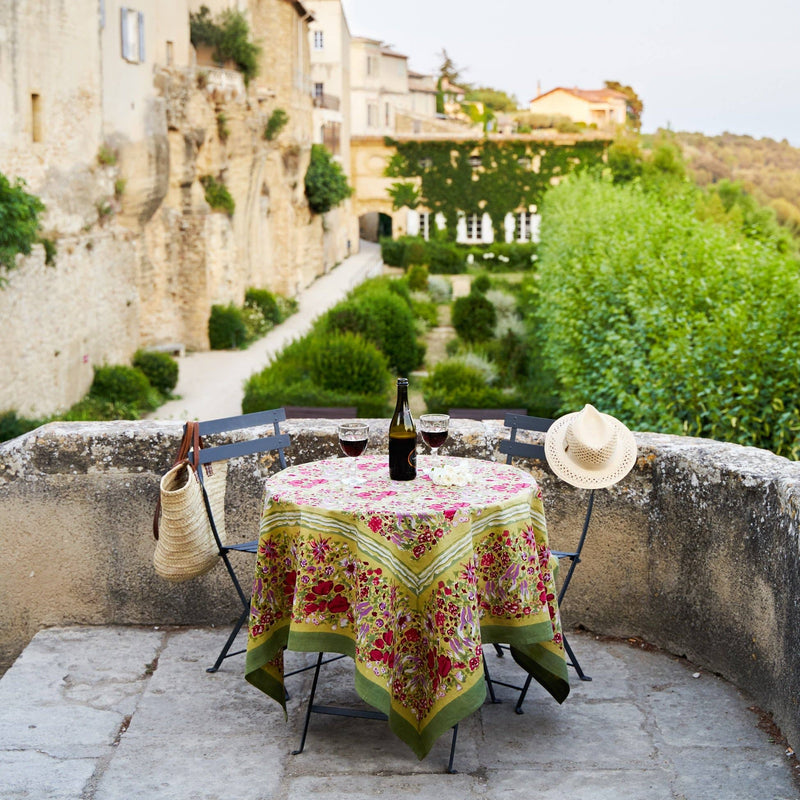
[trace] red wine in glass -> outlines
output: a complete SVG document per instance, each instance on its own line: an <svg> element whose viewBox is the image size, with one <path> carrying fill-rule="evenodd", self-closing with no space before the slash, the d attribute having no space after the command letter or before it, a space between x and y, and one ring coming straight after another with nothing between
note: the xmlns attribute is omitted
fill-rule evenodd
<svg viewBox="0 0 800 800"><path fill-rule="evenodd" d="M422 430L421 434L424 441L431 449L435 450L441 446L446 440L448 436L448 430L438 431L430 431Z"/></svg>
<svg viewBox="0 0 800 800"><path fill-rule="evenodd" d="M343 439L339 438L339 443L343 452L350 457L357 457L361 455L366 448L368 442L367 438L355 440L351 439Z"/></svg>

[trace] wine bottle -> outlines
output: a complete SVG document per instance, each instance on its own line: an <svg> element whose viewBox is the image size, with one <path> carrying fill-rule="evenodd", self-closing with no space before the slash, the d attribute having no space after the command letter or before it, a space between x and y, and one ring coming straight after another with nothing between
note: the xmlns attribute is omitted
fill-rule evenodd
<svg viewBox="0 0 800 800"><path fill-rule="evenodd" d="M408 403L408 378L397 378L397 397L396 406L389 426L389 463L390 479L395 480L412 480L416 478L416 430L413 418Z"/></svg>

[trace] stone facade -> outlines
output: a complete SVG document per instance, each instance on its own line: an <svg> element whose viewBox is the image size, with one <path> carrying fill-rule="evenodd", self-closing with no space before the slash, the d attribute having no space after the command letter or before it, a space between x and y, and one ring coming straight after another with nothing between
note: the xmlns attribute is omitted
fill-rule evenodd
<svg viewBox="0 0 800 800"><path fill-rule="evenodd" d="M637 433L638 466L618 485L596 493L595 508L583 556L562 609L566 629L580 625L599 634L639 637L724 676L751 695L757 704L771 713L795 749L800 743L797 702L800 695L800 631L796 622L800 598L800 465L762 450L708 440ZM159 579L153 569L152 515L160 476L168 468L180 439L181 423L147 421L123 423L53 423L0 446L0 660L8 664L40 627L70 624L227 624L239 614L236 596L221 564L204 577L177 585ZM518 461L520 467L531 470L542 487L551 545L562 550L573 547L581 530L588 494L560 482L541 461ZM254 456L231 463L227 480L226 525L230 541L245 541L256 536L266 465ZM498 443L507 433L500 422L453 421L444 454L498 460ZM306 421L282 424L292 441L286 453L289 464L336 456L338 447L333 421ZM387 452L388 420L370 420L371 452ZM235 564L246 586L253 561L244 554Z"/></svg>
<svg viewBox="0 0 800 800"><path fill-rule="evenodd" d="M92 380L92 365L127 362L137 348L178 341L190 349L207 349L207 322L212 304L242 303L247 287L262 287L291 297L358 247L357 228L345 207L321 218L310 213L303 189L312 138L312 105L309 82L308 15L302 3L279 0L237 4L249 20L253 38L262 45L258 77L246 88L238 72L216 67L196 67L189 39L189 11L201 3L140 1L133 14L120 0L76 0L72 3L13 0L0 6L0 106L12 113L0 113L0 170L10 178L22 177L47 206L43 229L58 245L55 268L45 267L40 246L29 258L20 258L0 299L0 351L7 380L0 387L0 411L10 408L30 417L62 411L84 395ZM232 218L208 207L200 180L207 175L225 183L237 206ZM264 138L265 123L277 108L286 111L289 123L271 142ZM231 4L211 3L214 12Z"/></svg>

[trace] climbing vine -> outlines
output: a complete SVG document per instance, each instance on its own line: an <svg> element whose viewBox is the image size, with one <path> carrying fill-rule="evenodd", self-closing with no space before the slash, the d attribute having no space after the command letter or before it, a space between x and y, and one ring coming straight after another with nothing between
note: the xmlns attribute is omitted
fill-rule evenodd
<svg viewBox="0 0 800 800"><path fill-rule="evenodd" d="M417 141L399 142L387 137L385 143L396 150L385 170L386 176L403 179L393 184L389 191L395 208L401 208L410 197L434 213L441 213L445 219L448 236L454 240L459 212L468 213L486 212L491 216L496 240L502 241L505 215L540 203L544 193L557 177L600 164L607 145L606 141L582 141L567 145L525 140Z"/></svg>

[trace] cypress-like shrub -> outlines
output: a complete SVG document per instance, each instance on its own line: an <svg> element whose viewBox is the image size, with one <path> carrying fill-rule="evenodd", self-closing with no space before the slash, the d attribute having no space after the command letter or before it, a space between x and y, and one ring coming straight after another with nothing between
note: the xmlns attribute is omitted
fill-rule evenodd
<svg viewBox="0 0 800 800"><path fill-rule="evenodd" d="M212 305L208 326L209 341L211 349L239 349L247 345L248 337L248 329L241 309L231 303L227 306L217 305Z"/></svg>
<svg viewBox="0 0 800 800"><path fill-rule="evenodd" d="M493 336L497 317L495 308L485 295L475 292L467 296L456 298L452 305L452 323L459 337L467 342L482 342L490 340Z"/></svg>

